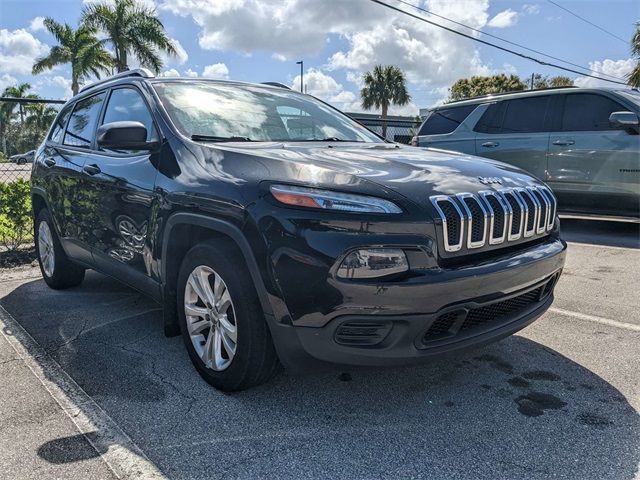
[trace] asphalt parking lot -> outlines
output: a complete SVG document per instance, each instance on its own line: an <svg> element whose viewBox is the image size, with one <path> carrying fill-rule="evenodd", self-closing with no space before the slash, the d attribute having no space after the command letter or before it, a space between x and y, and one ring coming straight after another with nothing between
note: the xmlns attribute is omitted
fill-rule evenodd
<svg viewBox="0 0 640 480"><path fill-rule="evenodd" d="M534 324L512 337L459 358L411 368L367 370L345 369L299 377L281 373L273 382L246 392L225 395L209 387L192 368L180 338L164 338L159 307L134 291L92 271L80 287L60 293L47 288L34 267L15 274L4 273L0 283L0 321L3 325L0 347L0 478L139 478L148 477L195 478L496 478L640 479L640 228L633 224L565 220L562 226L570 243L566 268L557 289L554 307Z"/></svg>

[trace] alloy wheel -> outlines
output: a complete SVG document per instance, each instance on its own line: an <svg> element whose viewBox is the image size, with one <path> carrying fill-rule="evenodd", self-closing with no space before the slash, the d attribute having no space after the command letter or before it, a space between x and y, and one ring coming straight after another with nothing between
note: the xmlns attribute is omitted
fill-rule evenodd
<svg viewBox="0 0 640 480"><path fill-rule="evenodd" d="M202 265L195 268L189 276L185 287L184 306L187 328L193 347L200 358L207 367L216 371L222 371L229 367L235 355L237 347L237 327L234 308L229 291L225 282L214 270L207 266Z"/></svg>
<svg viewBox="0 0 640 480"><path fill-rule="evenodd" d="M38 249L40 258L44 272L47 277L53 277L54 269L55 256L53 240L51 231L46 220L39 223L38 232Z"/></svg>

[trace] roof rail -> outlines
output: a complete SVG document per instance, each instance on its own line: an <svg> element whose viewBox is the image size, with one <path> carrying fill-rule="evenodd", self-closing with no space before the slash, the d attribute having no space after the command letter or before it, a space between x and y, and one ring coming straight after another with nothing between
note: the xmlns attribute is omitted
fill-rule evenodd
<svg viewBox="0 0 640 480"><path fill-rule="evenodd" d="M140 69L129 70L116 74L87 85L80 89L80 93L90 89L103 84L120 78L135 77L150 78L154 78L154 74L150 70L143 68L138 68Z"/></svg>
<svg viewBox="0 0 640 480"><path fill-rule="evenodd" d="M571 86L561 86L541 88L536 89L518 90L504 92L494 93L483 95L465 98L458 100L456 100L446 103L446 105L471 100L476 100L501 96L513 94L524 94L530 92L537 92L551 90L559 89L576 88L581 88L572 84Z"/></svg>
<svg viewBox="0 0 640 480"><path fill-rule="evenodd" d="M274 82L268 81L266 82L261 82L261 84L277 87L282 88L289 90L291 90L291 88L286 85L279 82Z"/></svg>

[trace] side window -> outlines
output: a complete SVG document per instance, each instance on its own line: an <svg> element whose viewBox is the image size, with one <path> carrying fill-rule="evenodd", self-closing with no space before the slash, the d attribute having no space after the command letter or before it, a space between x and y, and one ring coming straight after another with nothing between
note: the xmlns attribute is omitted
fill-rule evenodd
<svg viewBox="0 0 640 480"><path fill-rule="evenodd" d="M67 109L59 114L55 121L50 137L49 136L50 141L57 143L61 143L66 123L71 113L71 108L67 108Z"/></svg>
<svg viewBox="0 0 640 480"><path fill-rule="evenodd" d="M501 133L509 134L510 133L524 133L543 132L548 130L545 127L545 118L550 96L537 96L533 97L510 100L506 102L506 108Z"/></svg>
<svg viewBox="0 0 640 480"><path fill-rule="evenodd" d="M506 106L506 102L502 101L503 102L491 103L474 128L474 131L481 133L497 134L501 132Z"/></svg>
<svg viewBox="0 0 640 480"><path fill-rule="evenodd" d="M92 143L98 118L105 95L101 93L77 102L68 124L63 143L66 145L86 148L90 148Z"/></svg>
<svg viewBox="0 0 640 480"><path fill-rule="evenodd" d="M140 93L136 90L132 88L120 88L112 91L107 104L102 124L120 121L137 121L143 124L147 130L147 141L151 140L155 135L155 133L152 116L147 106Z"/></svg>
<svg viewBox="0 0 640 480"><path fill-rule="evenodd" d="M465 106L437 109L432 111L427 118L420 129L418 135L426 135L445 134L453 132L469 115L479 105L466 105Z"/></svg>
<svg viewBox="0 0 640 480"><path fill-rule="evenodd" d="M612 112L627 110L627 109L608 97L601 95L584 93L586 94L568 94L565 98L564 108L562 116L561 131L591 131L614 130L617 129L609 123L609 117Z"/></svg>

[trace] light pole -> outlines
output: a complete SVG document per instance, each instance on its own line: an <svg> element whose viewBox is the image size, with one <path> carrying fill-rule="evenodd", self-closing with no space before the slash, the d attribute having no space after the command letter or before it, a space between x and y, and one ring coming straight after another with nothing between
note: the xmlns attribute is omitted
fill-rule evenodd
<svg viewBox="0 0 640 480"><path fill-rule="evenodd" d="M304 66L304 62L302 60L295 63L299 65L300 65L300 87L301 93L304 93L304 90L303 85L304 85L303 81L304 69L303 71Z"/></svg>

